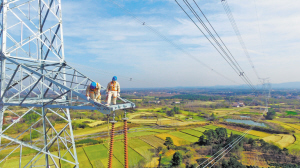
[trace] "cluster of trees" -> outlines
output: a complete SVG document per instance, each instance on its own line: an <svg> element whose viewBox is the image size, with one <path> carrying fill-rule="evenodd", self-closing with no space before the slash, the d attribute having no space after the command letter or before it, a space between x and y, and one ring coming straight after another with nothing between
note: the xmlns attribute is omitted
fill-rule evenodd
<svg viewBox="0 0 300 168"><path fill-rule="evenodd" d="M103 143L103 140L99 140L91 139L87 138L89 139L85 139L77 141L76 142L76 146L79 147L77 146L82 146L84 144L89 145L93 145Z"/></svg>
<svg viewBox="0 0 300 168"><path fill-rule="evenodd" d="M86 123L82 123L72 122L72 127L75 131L76 130L79 128L83 128L83 129L88 127L90 126Z"/></svg>
<svg viewBox="0 0 300 168"><path fill-rule="evenodd" d="M174 116L176 114L180 114L180 110L179 107L175 107L177 106L173 107L173 109L171 109L171 110L166 112L167 115L170 116Z"/></svg>
<svg viewBox="0 0 300 168"><path fill-rule="evenodd" d="M273 108L269 108L271 109L268 109L268 111L265 117L267 120L272 120L276 117L276 113L274 109Z"/></svg>
<svg viewBox="0 0 300 168"><path fill-rule="evenodd" d="M39 137L40 135L40 133L35 130L34 129L31 133L31 137L30 139L30 134L26 135L21 139L24 141L29 141Z"/></svg>
<svg viewBox="0 0 300 168"><path fill-rule="evenodd" d="M218 128L214 130L210 129L211 130L205 130L202 136L201 135L198 141L198 144L201 145L205 145L218 144L225 143L228 137L226 128Z"/></svg>
<svg viewBox="0 0 300 168"><path fill-rule="evenodd" d="M34 112L29 112L28 114L23 117L23 119L27 122L25 123L30 123L28 124L36 122L38 118L41 118L41 115L37 114Z"/></svg>

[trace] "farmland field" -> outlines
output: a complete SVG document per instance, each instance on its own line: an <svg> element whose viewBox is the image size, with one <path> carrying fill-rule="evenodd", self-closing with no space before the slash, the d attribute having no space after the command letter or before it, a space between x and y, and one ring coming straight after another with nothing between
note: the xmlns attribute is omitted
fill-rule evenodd
<svg viewBox="0 0 300 168"><path fill-rule="evenodd" d="M221 128L219 126L211 125L208 125L204 126L204 128L209 129L214 129L215 130L217 128Z"/></svg>
<svg viewBox="0 0 300 168"><path fill-rule="evenodd" d="M274 142L279 145L279 146L283 148L286 147L287 147L295 142L295 138L291 135L281 134L275 134L277 135L272 135L264 138L262 139L268 142Z"/></svg>
<svg viewBox="0 0 300 168"><path fill-rule="evenodd" d="M150 161L151 159L151 157L153 153L154 148L142 140L137 138L133 139L132 139L129 141L128 142L129 147L130 147L135 151L145 158Z"/></svg>
<svg viewBox="0 0 300 168"><path fill-rule="evenodd" d="M91 127L93 127L99 125L97 124L102 124L107 122L105 121L96 121L92 123L87 124Z"/></svg>
<svg viewBox="0 0 300 168"><path fill-rule="evenodd" d="M251 138L255 138L264 137L270 136L273 135L265 132L253 130L249 130L251 131L248 131L248 135L245 136ZM226 128L228 133L233 132L235 134L242 134L244 132L248 130L244 128L230 126L226 125L218 125L218 126Z"/></svg>
<svg viewBox="0 0 300 168"><path fill-rule="evenodd" d="M116 150L114 150L113 154L118 161L123 164L124 162L124 143L122 141L118 141L114 143L114 149L118 149ZM133 166L137 164L139 161L143 159L143 157L138 153L134 150L132 148L128 147L128 155L129 166ZM105 144L105 145L107 149L109 148L108 144ZM128 141L130 142L133 140Z"/></svg>
<svg viewBox="0 0 300 168"><path fill-rule="evenodd" d="M208 128L200 127L196 127L198 128L192 128L197 131L204 132L206 130L208 130Z"/></svg>
<svg viewBox="0 0 300 168"><path fill-rule="evenodd" d="M199 136L203 135L203 133L192 129L184 129L186 130L181 130L181 132L183 132L187 134L194 135L192 136L201 137Z"/></svg>
<svg viewBox="0 0 300 168"><path fill-rule="evenodd" d="M296 141L294 143L287 147L292 153L299 154L300 148L300 134L298 133L299 134L294 134L295 138L296 136Z"/></svg>
<svg viewBox="0 0 300 168"><path fill-rule="evenodd" d="M156 134L155 136L163 140L167 139L165 138L168 137L172 138L172 139L174 143L174 145L178 146L186 144L190 143L189 142L185 140L172 135L165 133L161 133L163 134Z"/></svg>
<svg viewBox="0 0 300 168"><path fill-rule="evenodd" d="M191 142L197 142L199 138L196 137L182 132L177 131L175 132L169 132L169 134L170 134L177 137L185 140Z"/></svg>
<svg viewBox="0 0 300 168"><path fill-rule="evenodd" d="M92 168L92 166L89 161L88 158L85 153L83 148L76 148L77 153L78 161L79 162L81 167L88 168Z"/></svg>
<svg viewBox="0 0 300 168"><path fill-rule="evenodd" d="M286 114L289 115L298 115L298 113L293 111L286 111Z"/></svg>
<svg viewBox="0 0 300 168"><path fill-rule="evenodd" d="M242 157L241 162L245 165L255 165L261 167L269 167L269 166L265 160L263 158L260 153L252 152L248 151L244 151L242 155Z"/></svg>
<svg viewBox="0 0 300 168"><path fill-rule="evenodd" d="M85 151L87 155L93 166L94 167L107 167L108 163L108 149L102 144L100 145L96 145L85 147L84 148ZM113 161L114 165L112 166L120 168L124 166L114 157L113 156Z"/></svg>
<svg viewBox="0 0 300 168"><path fill-rule="evenodd" d="M150 162L145 165L145 167L158 167L159 163L159 157L153 157Z"/></svg>
<svg viewBox="0 0 300 168"><path fill-rule="evenodd" d="M139 132L134 132L128 133L127 137L130 138L143 136L156 134L156 132L145 131L141 131ZM115 137L116 140L121 139L125 138L124 137L123 135L119 135Z"/></svg>
<svg viewBox="0 0 300 168"><path fill-rule="evenodd" d="M148 135L150 136L141 136L140 139L141 139L152 146L156 148L160 146L164 146L163 144L164 142L165 141L153 135Z"/></svg>

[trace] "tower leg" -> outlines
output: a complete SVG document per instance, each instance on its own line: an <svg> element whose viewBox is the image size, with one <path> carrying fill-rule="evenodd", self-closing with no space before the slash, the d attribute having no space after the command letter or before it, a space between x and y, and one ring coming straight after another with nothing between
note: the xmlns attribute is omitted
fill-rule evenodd
<svg viewBox="0 0 300 168"><path fill-rule="evenodd" d="M117 121L109 121L112 123L111 132L110 148L109 155L108 168L112 168L112 164L113 150L114 135L114 126L116 122Z"/></svg>

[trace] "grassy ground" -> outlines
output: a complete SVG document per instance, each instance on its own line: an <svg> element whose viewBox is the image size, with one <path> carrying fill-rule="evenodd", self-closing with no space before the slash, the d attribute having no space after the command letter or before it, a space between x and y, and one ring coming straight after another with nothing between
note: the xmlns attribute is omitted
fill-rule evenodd
<svg viewBox="0 0 300 168"><path fill-rule="evenodd" d="M267 142L274 142L274 143L279 145L282 149L283 148L287 147L295 142L295 140L294 136L290 135L282 134L275 134L277 135L273 135L263 138L263 140L265 140Z"/></svg>
<svg viewBox="0 0 300 168"><path fill-rule="evenodd" d="M113 153L115 157L120 163L124 164L124 143L122 141L118 141L114 143L114 149L115 149ZM129 166L133 166L137 164L139 161L143 159L143 157L133 149L129 147L128 148L128 158ZM105 144L106 147L109 148L108 145L109 144ZM129 141L127 142L129 142L133 141L131 140Z"/></svg>
<svg viewBox="0 0 300 168"><path fill-rule="evenodd" d="M130 138L143 136L156 134L156 132L144 131L146 132L133 132L128 134L127 137ZM117 140L122 139L125 137L122 135L117 136L114 138Z"/></svg>
<svg viewBox="0 0 300 168"><path fill-rule="evenodd" d="M91 163L90 163L88 158L86 154L85 153L84 149L82 148L77 148L76 151L77 149L78 162L80 163L80 167L88 168L92 168L92 167Z"/></svg>
<svg viewBox="0 0 300 168"><path fill-rule="evenodd" d="M199 136L203 135L203 133L192 129L188 129L184 130L181 130L181 132L191 135L197 137L201 137Z"/></svg>
<svg viewBox="0 0 300 168"><path fill-rule="evenodd" d="M143 136L139 138L143 140L143 141L156 148L160 146L164 146L163 143L164 145L164 140L163 140L159 138L154 135L151 135L147 136Z"/></svg>
<svg viewBox="0 0 300 168"><path fill-rule="evenodd" d="M178 131L174 132L170 132L169 134L185 140L193 143L198 141L199 138L196 137L182 132Z"/></svg>
<svg viewBox="0 0 300 168"><path fill-rule="evenodd" d="M291 145L286 148L289 149L290 152L297 154L299 154L300 150L300 133L296 133L298 134L294 134L294 135L296 139L296 141Z"/></svg>
<svg viewBox="0 0 300 168"><path fill-rule="evenodd" d="M202 127L196 127L198 128L193 128L193 130L200 131L201 132L205 132L203 131L208 130L208 128Z"/></svg>
<svg viewBox="0 0 300 168"><path fill-rule="evenodd" d="M85 147L84 148L84 149L87 155L93 166L94 167L107 167L108 163L108 149L102 144L98 145L91 146ZM115 167L119 168L123 167L123 166L114 156L113 159L113 167Z"/></svg>
<svg viewBox="0 0 300 168"><path fill-rule="evenodd" d="M156 134L155 136L163 140L167 139L165 138L168 137L172 138L172 139L174 143L174 145L178 146L182 145L189 144L189 142L181 138L179 138L170 134L166 133L161 133L163 134Z"/></svg>
<svg viewBox="0 0 300 168"><path fill-rule="evenodd" d="M154 153L154 148L142 140L137 138L133 139L132 139L129 141L128 142L129 147L130 147L135 151L148 160L151 161L151 158Z"/></svg>

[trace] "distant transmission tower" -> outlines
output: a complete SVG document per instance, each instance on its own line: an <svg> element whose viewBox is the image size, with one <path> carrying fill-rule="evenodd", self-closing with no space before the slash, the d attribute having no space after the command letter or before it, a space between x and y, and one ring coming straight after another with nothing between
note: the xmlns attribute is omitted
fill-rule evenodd
<svg viewBox="0 0 300 168"><path fill-rule="evenodd" d="M1 30L0 34L1 38L1 59L0 110L0 154L7 153L6 157L0 159L0 165L8 159L12 153L19 152L19 167L61 167L62 162L73 165L73 167L79 167L76 151L69 109L93 110L97 110L105 114L109 114L116 110L136 107L133 103L127 100L119 98L124 103L107 107L102 104L96 103L92 100L88 101L85 95L85 89L90 83L94 81L67 64L65 60L63 34L61 4L61 0L1 0ZM54 118L62 121L63 126L56 127ZM23 127L22 132L15 132L19 127ZM31 149L31 155L26 154L27 149ZM33 122L28 121L34 116Z"/></svg>

